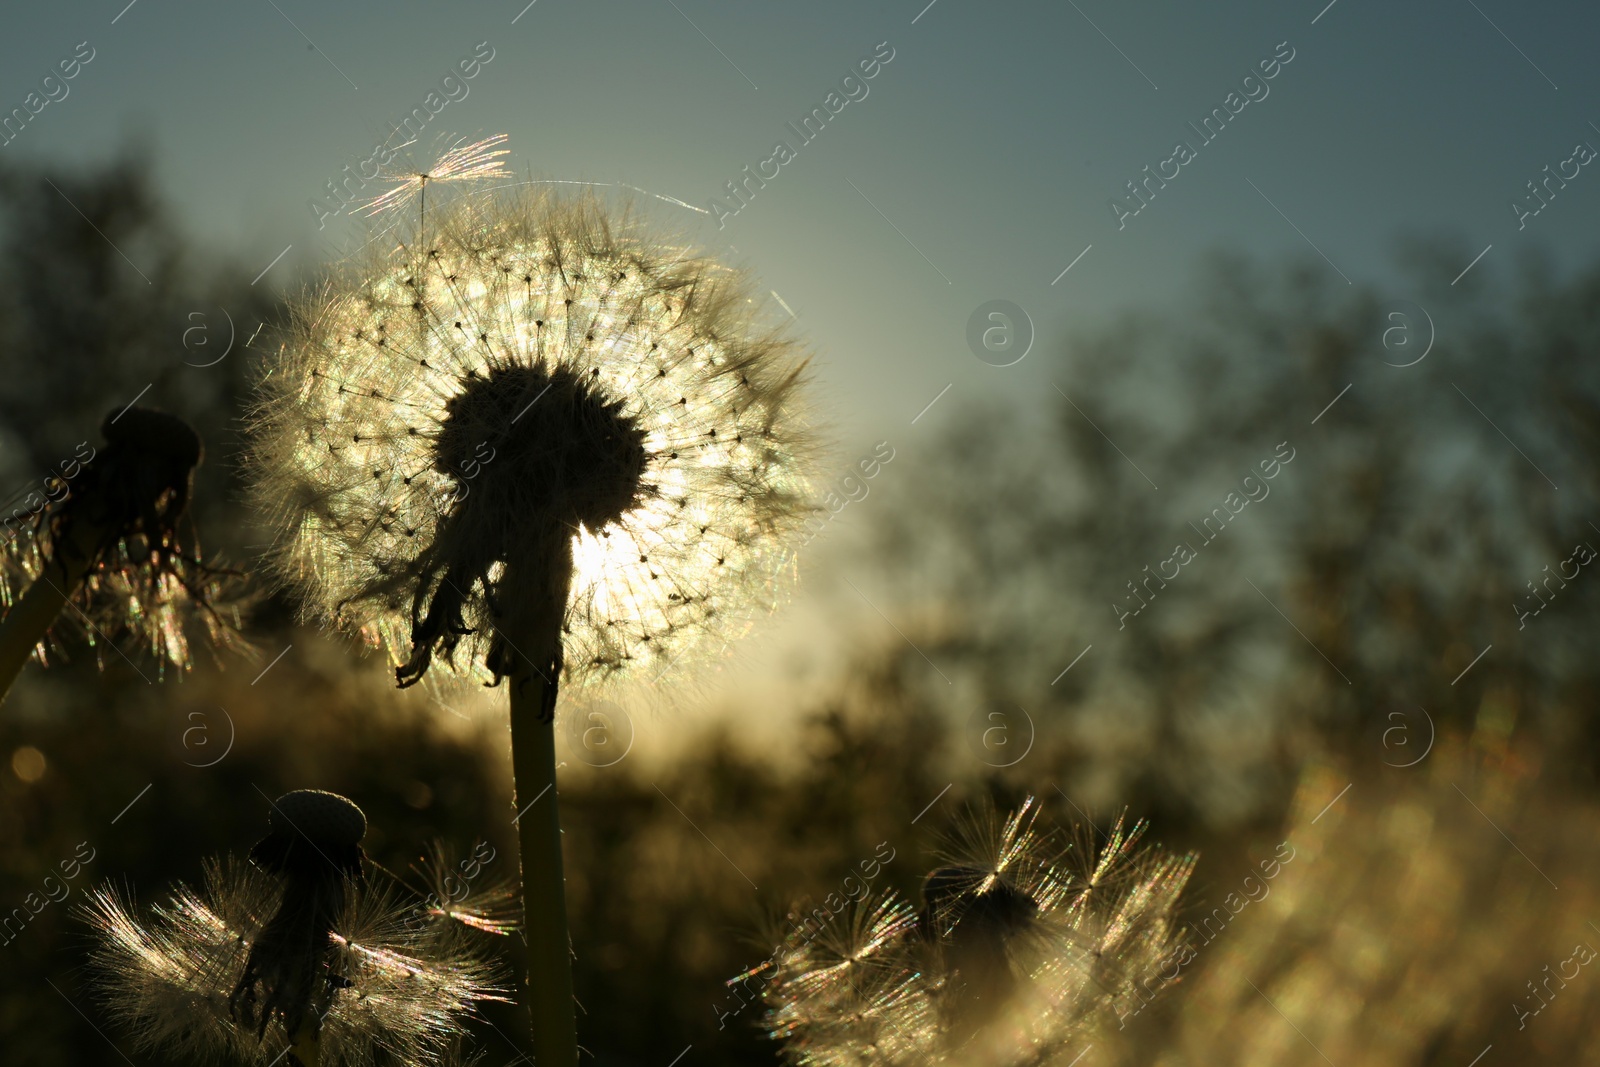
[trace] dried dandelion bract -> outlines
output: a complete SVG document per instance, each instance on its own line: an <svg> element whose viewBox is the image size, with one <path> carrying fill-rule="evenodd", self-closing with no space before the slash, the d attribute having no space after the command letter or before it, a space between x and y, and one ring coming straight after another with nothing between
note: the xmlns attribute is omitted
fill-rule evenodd
<svg viewBox="0 0 1600 1067"><path fill-rule="evenodd" d="M1163 984L1163 970L1183 944L1173 912L1195 860L1137 846L1143 825L1128 829L1120 819L1101 848L1063 842L1057 833L1037 827L1038 805L1031 797L1007 818L983 808L960 825L923 884L923 905L917 910L890 894L875 901L856 901L845 914L814 918L791 930L776 954L766 982L766 1029L784 1042L789 1061L807 1065L862 1064L900 1065L979 1064L1001 1067L1067 1062L1101 1026L1125 1016Z"/></svg>
<svg viewBox="0 0 1600 1067"><path fill-rule="evenodd" d="M195 645L211 649L245 650L249 647L241 632L247 601L223 575L190 573L186 564L144 572L147 560L120 542L109 550L102 567L88 575L33 652L42 666L66 656L75 645L92 647L103 667L108 643L124 654L147 654L161 672L173 667L181 672L193 666ZM21 538L0 556L0 606L9 609L46 570L49 550L35 542Z"/></svg>
<svg viewBox="0 0 1600 1067"><path fill-rule="evenodd" d="M282 533L273 559L281 578L302 592L311 613L354 629L387 649L404 685L420 678L436 653L459 668L458 650L495 678L507 672L494 646L498 615L529 602L557 600L567 680L595 680L632 672L654 680L692 646L726 632L772 595L789 557L787 546L807 507L804 474L810 438L797 403L803 361L795 344L763 323L741 275L652 238L632 213L608 214L600 202L519 190L508 197L466 197L428 219L425 242L409 240L300 303L288 341L265 379L252 454L257 496Z"/></svg>
<svg viewBox="0 0 1600 1067"><path fill-rule="evenodd" d="M142 1049L164 1049L196 1061L224 1060L265 1064L282 1055L290 1040L280 1020L272 1020L261 1037L237 1018L231 1004L253 949L282 903L283 888L271 874L243 861L230 858L207 864L202 888L178 887L169 900L141 914L123 894L103 887L93 891L84 911L98 938L92 959L109 1012ZM408 894L389 884L363 888L349 885L332 928L320 1043L324 1064L435 1064L448 1052L477 1001L498 996L494 972L460 927L419 918L423 914Z"/></svg>
<svg viewBox="0 0 1600 1067"><path fill-rule="evenodd" d="M162 669L189 669L195 641L209 648L248 648L239 631L248 599L237 574L200 558L188 510L194 471L204 456L200 439L183 420L166 413L137 406L108 414L100 430L107 443L57 482L62 492L9 535L0 552L0 604L9 612L35 587L67 600L63 611L51 616L32 653L42 664L78 642L92 646L103 660L107 643L122 655L143 648ZM131 636L126 652L120 644Z"/></svg>

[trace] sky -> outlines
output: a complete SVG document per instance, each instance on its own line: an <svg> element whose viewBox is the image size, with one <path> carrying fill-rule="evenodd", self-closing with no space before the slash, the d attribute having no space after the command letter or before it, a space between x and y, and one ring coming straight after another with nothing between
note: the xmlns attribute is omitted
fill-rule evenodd
<svg viewBox="0 0 1600 1067"><path fill-rule="evenodd" d="M132 142L149 147L161 191L184 230L264 283L293 291L363 237L363 223L333 209L326 184L355 172L417 107L427 116L410 156L420 166L452 139L508 134L511 166L522 178L627 185L723 255L754 270L815 350L820 415L833 427L841 471L883 443L912 458L959 406L984 396L1026 417L1073 383L1070 339L1123 310L1176 303L1208 250L1314 258L1352 282L1374 281L1395 301L1411 299L1391 257L1401 234L1449 233L1461 246L1458 283L1495 284L1526 250L1543 247L1568 266L1595 255L1600 176L1576 145L1600 146L1600 66L1592 60L1600 9L1578 2L1513 5L1506 0L1129 2L975 3L971 0L739 3L722 0L517 0L327 5L301 0L246 0L233 4L111 1L28 6L8 13L0 44L0 115L38 109L0 148L0 161L101 161ZM1547 203L1527 198L1546 167L1570 176ZM755 172L742 203L726 187Z"/></svg>
<svg viewBox="0 0 1600 1067"><path fill-rule="evenodd" d="M59 63L92 54L21 131L0 148L0 160L93 161L136 139L151 146L162 190L183 225L207 246L287 289L309 279L358 233L359 222L330 211L325 183L366 159L412 109L443 101L410 151L423 161L448 138L506 133L519 176L625 184L696 206L703 214L669 206L781 297L816 350L823 406L843 442L842 465L878 440L913 438L967 398L986 393L1023 409L1072 373L1066 338L1124 307L1157 305L1181 292L1207 249L1321 257L1350 280L1387 279L1397 233L1449 231L1486 275L1537 243L1569 263L1592 252L1599 199L1587 166L1539 213L1519 220L1510 204L1547 165L1557 170L1580 140L1600 147L1600 70L1591 57L1600 11L1579 2L1513 6L1503 0L1167 3L973 3L968 0L779 4L679 0L603 3L572 0L324 5L297 0L251 0L231 5L114 0L29 6L10 13L0 44L0 109L22 107ZM740 206L724 188L747 168L773 176ZM789 128L816 107L830 120L808 143ZM1157 177L1143 206L1125 188L1149 167ZM1195 128L1217 107L1230 121L1207 142ZM992 343L981 360L967 336L975 315ZM994 320L980 307L998 299L1022 310ZM875 76L841 83L865 59ZM1195 155L1170 163L1181 140ZM794 156L773 163L780 139Z"/></svg>

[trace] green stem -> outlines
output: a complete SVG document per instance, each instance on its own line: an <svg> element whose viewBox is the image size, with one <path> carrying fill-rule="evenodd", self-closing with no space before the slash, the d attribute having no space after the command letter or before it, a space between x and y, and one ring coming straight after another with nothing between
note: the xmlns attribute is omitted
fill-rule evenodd
<svg viewBox="0 0 1600 1067"><path fill-rule="evenodd" d="M570 943L567 918L557 789L554 724L543 717L547 693L557 680L536 669L519 652L517 669L510 676L510 721L524 907L524 931L527 943L527 1002L532 1030L532 1057L538 1067L577 1067L576 1019ZM552 649L560 638L558 629L548 634L519 634L518 642L525 651Z"/></svg>
<svg viewBox="0 0 1600 1067"><path fill-rule="evenodd" d="M0 621L0 701L4 700L21 671L65 605L92 568L93 554L86 545L94 538L67 536L59 537L50 558L37 578Z"/></svg>

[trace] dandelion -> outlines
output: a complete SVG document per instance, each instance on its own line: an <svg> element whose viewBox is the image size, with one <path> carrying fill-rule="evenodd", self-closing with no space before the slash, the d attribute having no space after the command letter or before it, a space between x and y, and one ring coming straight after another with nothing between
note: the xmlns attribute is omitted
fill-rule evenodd
<svg viewBox="0 0 1600 1067"><path fill-rule="evenodd" d="M432 1064L451 1058L465 1017L479 1000L498 999L490 971L454 924L418 919L422 913L398 885L369 885L359 844L366 820L355 804L334 794L303 789L274 802L269 833L251 851L248 864L232 858L207 863L202 890L180 886L169 900L142 917L120 893L103 887L93 892L84 911L98 938L91 960L110 1011L142 1049L162 1049L195 1061L277 1062L285 1055L302 1065Z"/></svg>
<svg viewBox="0 0 1600 1067"><path fill-rule="evenodd" d="M301 593L311 615L354 630L389 652L400 686L414 685L439 664L495 683L510 676L512 738L536 1047L541 1063L570 1065L576 1053L562 879L551 724L559 684L596 683L632 676L653 682L774 599L808 503L804 473L811 439L797 408L802 366L795 343L764 325L740 275L653 238L629 211L612 218L594 198L565 201L524 190L509 199L458 200L425 239L408 241L300 307L283 354L266 379L252 454L257 495L281 532L273 557L278 574Z"/></svg>
<svg viewBox="0 0 1600 1067"><path fill-rule="evenodd" d="M100 649L124 635L134 636L164 668L186 669L192 664L190 632L198 629L211 646L237 646L242 604L233 573L201 561L188 515L194 471L204 457L201 439L179 417L147 408L131 407L107 415L100 429L107 444L80 463L74 460L47 484L48 496L0 548L0 603L8 609L0 628L0 697L31 655L43 662L77 637Z"/></svg>
<svg viewBox="0 0 1600 1067"><path fill-rule="evenodd" d="M786 539L807 511L801 471L809 441L794 405L799 376L794 344L759 329L738 276L648 241L628 219L609 223L594 200L564 202L531 194L498 212L462 207L419 264L404 254L381 261L301 310L282 356L267 378L253 461L258 498L283 534L274 555L278 572L302 593L310 612L388 648L402 685L420 680L437 655L497 682L515 657L504 622L546 610L527 594L535 587L555 601L563 651L522 648L572 683L634 674L652 679L687 650L738 625L752 596L766 600L789 558Z"/></svg>
<svg viewBox="0 0 1600 1067"><path fill-rule="evenodd" d="M1036 829L1037 805L1031 797L1003 822L993 810L981 811L960 828L939 865L924 879L920 909L888 894L818 926L792 929L775 957L765 992L768 1034L783 1041L790 1062L807 1065L889 1065L976 1064L1009 1067L1067 1061L1107 1018L1123 1018L1160 983L1163 969L1183 945L1174 920L1175 903L1193 869L1194 859L1134 848L1144 824L1126 830L1119 819L1101 853L1085 860L1101 879L1093 884L1073 868L1055 833Z"/></svg>

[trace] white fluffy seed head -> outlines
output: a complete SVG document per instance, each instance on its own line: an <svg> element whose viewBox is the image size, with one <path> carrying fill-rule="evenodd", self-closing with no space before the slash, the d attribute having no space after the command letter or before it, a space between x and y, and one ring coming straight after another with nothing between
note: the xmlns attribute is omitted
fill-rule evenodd
<svg viewBox="0 0 1600 1067"><path fill-rule="evenodd" d="M841 916L816 912L787 936L766 973L767 1032L784 1041L787 1060L803 1065L983 1065L995 1067L1067 1063L1105 1026L1134 1013L1167 981L1173 959L1185 946L1174 915L1178 898L1192 871L1194 858L1134 848L1143 827L1116 823L1103 845L1072 862L1076 847L1062 848L1055 834L1035 828L1036 804L1031 798L1006 819L986 810L965 823L924 883L922 908L916 910L893 895L849 904Z"/></svg>
<svg viewBox="0 0 1600 1067"><path fill-rule="evenodd" d="M116 890L94 889L81 912L97 936L92 961L99 993L115 1023L143 1050L160 1049L185 1061L266 1064L278 1061L289 1041L280 1022L270 1023L262 1037L236 1019L228 1004L255 942L282 902L282 881L251 864L231 859L207 864L203 889L179 887L169 900L141 914ZM501 999L494 969L456 924L419 920L419 911L392 887L360 888L350 884L329 941L328 966L340 978L319 1031L324 1065L420 1067L447 1059L463 1033L463 1022L481 999Z"/></svg>
<svg viewBox="0 0 1600 1067"><path fill-rule="evenodd" d="M256 498L280 532L272 560L278 576L302 595L309 614L354 630L415 669L419 650L481 675L499 610L553 584L522 585L556 545L570 545L572 574L562 622L567 682L638 676L650 681L771 603L791 567L794 536L811 508L806 478L813 441L801 403L803 353L767 316L741 275L653 236L632 209L610 210L595 198L567 200L523 189L505 197L466 197L428 216L425 231L370 259L300 303L281 354L266 370L251 457Z"/></svg>

